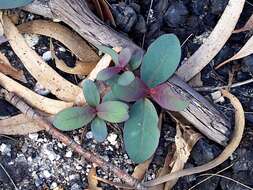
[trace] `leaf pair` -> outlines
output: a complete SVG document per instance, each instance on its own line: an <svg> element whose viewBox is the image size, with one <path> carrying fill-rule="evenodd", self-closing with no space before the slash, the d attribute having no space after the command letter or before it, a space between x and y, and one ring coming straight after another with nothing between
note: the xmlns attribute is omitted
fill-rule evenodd
<svg viewBox="0 0 253 190"><path fill-rule="evenodd" d="M143 54L141 51L133 50L130 48L124 48L118 55L113 49L103 46L99 46L98 49L104 53L106 53L110 55L115 64L115 66L107 68L103 70L98 73L97 80L105 81L110 79L118 74L123 71L123 74L119 76L117 82L118 84L123 86L128 85L133 81L135 77L132 71L136 69L140 66L142 60L142 56Z"/></svg>
<svg viewBox="0 0 253 190"><path fill-rule="evenodd" d="M96 140L100 142L106 138L107 134L107 130L105 121L113 123L119 123L125 121L129 118L128 111L129 108L127 104L117 101L108 101L100 103L100 97L99 92L95 84L90 80L85 80L83 84L83 90L84 96L88 105L84 107L76 107L68 108L58 113L55 118L53 123L55 127L63 131L69 131L83 127L91 122L92 131Z"/></svg>

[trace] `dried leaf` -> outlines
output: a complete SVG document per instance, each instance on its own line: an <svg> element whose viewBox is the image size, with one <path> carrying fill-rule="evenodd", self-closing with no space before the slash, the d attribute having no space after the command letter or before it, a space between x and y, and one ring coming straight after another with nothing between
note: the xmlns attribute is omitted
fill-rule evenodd
<svg viewBox="0 0 253 190"><path fill-rule="evenodd" d="M23 71L20 70L20 71L11 66L11 65L9 61L5 56L5 55L0 52L0 72L1 72L6 75L8 75L14 78L15 79L20 81L26 83L27 81L24 75Z"/></svg>
<svg viewBox="0 0 253 190"><path fill-rule="evenodd" d="M191 129L190 128L190 127L179 124L177 127L177 132L175 137L176 151L173 157L173 158L171 166L172 169L171 169L170 173L172 173L183 169L185 164L187 161L190 155L190 153L193 147L198 141L201 137L201 135ZM176 184L178 179L173 179L175 180L170 181L165 184L164 190L170 190ZM183 134L182 132L183 130Z"/></svg>
<svg viewBox="0 0 253 190"><path fill-rule="evenodd" d="M43 130L43 129L37 125L35 121L32 121L28 119L25 115L21 114L2 120L0 120L0 134L9 135L25 135Z"/></svg>
<svg viewBox="0 0 253 190"><path fill-rule="evenodd" d="M240 59L252 54L253 52L253 35L240 50L240 51L230 58L225 61L221 63L217 66L214 68L217 69L223 66L229 62L239 59Z"/></svg>
<svg viewBox="0 0 253 190"><path fill-rule="evenodd" d="M64 109L69 107L73 106L73 103L69 103L57 100L52 100L54 99L47 98L36 93L29 89L18 83L12 79L1 73L0 74L0 85L9 91L12 92L16 93L16 94L24 99L27 103L33 107L38 109L46 113L53 114L55 114Z"/></svg>
<svg viewBox="0 0 253 190"><path fill-rule="evenodd" d="M81 88L71 83L62 77L47 64L43 60L39 55L28 46L23 37L19 32L15 26L7 16L3 16L3 24L6 36L12 48L17 55L21 60L26 68L41 85L48 89L60 99L71 102L75 101L76 97L82 92Z"/></svg>
<svg viewBox="0 0 253 190"><path fill-rule="evenodd" d="M231 35L237 23L241 13L244 6L245 0L229 0L227 6L217 24L208 38L194 54L187 60L185 62L177 71L176 74L182 78L183 80L188 81L203 69L219 52L227 41Z"/></svg>
<svg viewBox="0 0 253 190"><path fill-rule="evenodd" d="M93 3L95 7L98 17L103 21L104 21L104 17L103 14L99 0L92 0Z"/></svg>
<svg viewBox="0 0 253 190"><path fill-rule="evenodd" d="M78 35L61 24L50 21L42 20L34 20L17 26L18 30L22 33L30 33L42 35L50 37L56 40L61 42L63 44L75 55L81 60L85 63L92 63L96 64L99 60L99 58L95 51L93 51L89 45Z"/></svg>
<svg viewBox="0 0 253 190"><path fill-rule="evenodd" d="M88 175L88 189L91 190L102 190L102 188L97 187L98 185L98 180L96 178L96 168L94 167L92 167Z"/></svg>
<svg viewBox="0 0 253 190"><path fill-rule="evenodd" d="M243 27L239 29L233 31L235 32L232 33L238 33L246 31L251 30L253 29L253 13L251 16Z"/></svg>

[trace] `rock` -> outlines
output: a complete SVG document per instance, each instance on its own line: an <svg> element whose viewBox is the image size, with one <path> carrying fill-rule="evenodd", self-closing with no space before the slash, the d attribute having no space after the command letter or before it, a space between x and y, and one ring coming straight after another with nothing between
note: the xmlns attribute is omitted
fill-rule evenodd
<svg viewBox="0 0 253 190"><path fill-rule="evenodd" d="M107 139L110 143L112 145L116 145L117 144L117 140L116 142L118 136L116 135L118 134L110 133L107 138Z"/></svg>
<svg viewBox="0 0 253 190"><path fill-rule="evenodd" d="M44 170L42 174L42 176L46 178L47 179L51 177L51 173L47 170Z"/></svg>
<svg viewBox="0 0 253 190"><path fill-rule="evenodd" d="M58 187L58 184L55 182L54 182L50 185L50 189L54 189Z"/></svg>
<svg viewBox="0 0 253 190"><path fill-rule="evenodd" d="M35 34L24 34L24 37L29 47L34 48L34 46L38 44L39 40L39 36Z"/></svg>
<svg viewBox="0 0 253 190"><path fill-rule="evenodd" d="M134 10L136 13L140 14L141 10L141 8L139 4L135 3L130 3L130 5Z"/></svg>
<svg viewBox="0 0 253 190"><path fill-rule="evenodd" d="M241 70L244 72L253 72L253 55L250 55L248 56L244 58L243 57L242 64Z"/></svg>
<svg viewBox="0 0 253 190"><path fill-rule="evenodd" d="M248 150L244 148L243 148L236 150L236 154L238 158L232 168L235 173L242 171L246 171L251 169L252 171L253 167L253 150Z"/></svg>
<svg viewBox="0 0 253 190"><path fill-rule="evenodd" d="M228 0L210 0L211 6L211 13L212 13L216 15L218 15L222 14L222 13L224 10L228 2Z"/></svg>
<svg viewBox="0 0 253 190"><path fill-rule="evenodd" d="M73 152L69 150L69 151L66 152L65 157L69 158L72 157L73 153Z"/></svg>
<svg viewBox="0 0 253 190"><path fill-rule="evenodd" d="M220 180L220 178L218 177L213 177L208 180L203 182L195 188L193 189L200 190L216 190L219 184ZM206 180L206 176L198 178L197 177L196 183L203 181L205 178Z"/></svg>
<svg viewBox="0 0 253 190"><path fill-rule="evenodd" d="M146 22L143 16L142 15L138 15L136 23L133 28L133 31L137 33L145 33L147 30Z"/></svg>
<svg viewBox="0 0 253 190"><path fill-rule="evenodd" d="M50 61L52 58L52 52L50 51L45 51L47 52L43 53L42 58L44 61Z"/></svg>
<svg viewBox="0 0 253 190"><path fill-rule="evenodd" d="M86 133L86 138L88 139L92 139L93 137L93 133L90 131Z"/></svg>
<svg viewBox="0 0 253 190"><path fill-rule="evenodd" d="M82 190L81 186L79 184L75 183L71 186L71 190Z"/></svg>
<svg viewBox="0 0 253 190"><path fill-rule="evenodd" d="M48 95L50 92L51 91L47 89L39 83L37 82L35 85L33 90L37 93L44 96Z"/></svg>
<svg viewBox="0 0 253 190"><path fill-rule="evenodd" d="M201 165L206 163L212 160L219 154L220 150L217 146L213 144L213 145L208 144L206 140L202 139L200 139L194 147L192 151L191 157L194 161L196 165Z"/></svg>
<svg viewBox="0 0 253 190"><path fill-rule="evenodd" d="M2 143L0 146L0 151L2 155L12 156L11 155L11 145Z"/></svg>
<svg viewBox="0 0 253 190"><path fill-rule="evenodd" d="M136 13L132 7L127 5L124 3L120 3L118 4L114 4L112 5L113 13L114 17L116 21L116 25L123 31L125 32L129 32L133 26L136 22L137 21L137 17Z"/></svg>
<svg viewBox="0 0 253 190"><path fill-rule="evenodd" d="M208 8L209 2L209 0L192 0L191 6L192 4L192 10L194 14L199 15L203 15Z"/></svg>
<svg viewBox="0 0 253 190"><path fill-rule="evenodd" d="M37 140L39 135L37 134L39 133L33 133L28 135L30 139L36 141Z"/></svg>
<svg viewBox="0 0 253 190"><path fill-rule="evenodd" d="M187 9L182 1L178 1L180 2L175 2L169 6L169 7L165 14L164 19L165 23L169 26L172 27L176 27L180 25L184 24L186 17L187 13L188 15L188 11Z"/></svg>

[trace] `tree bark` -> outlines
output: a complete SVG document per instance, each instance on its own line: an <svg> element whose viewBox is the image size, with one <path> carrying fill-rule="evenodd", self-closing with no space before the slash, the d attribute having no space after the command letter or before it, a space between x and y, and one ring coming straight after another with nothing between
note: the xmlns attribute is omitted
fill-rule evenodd
<svg viewBox="0 0 253 190"><path fill-rule="evenodd" d="M117 32L98 19L89 9L85 1L81 0L35 0L33 3L25 7L24 10L53 19L59 19L68 25L90 43L94 45L104 45L114 47L119 46L123 47L130 46L141 49L125 36ZM226 145L230 131L230 124L221 113L214 108L208 101L178 77L175 74L168 82L178 94L185 97L190 103L189 107L183 111L178 113L183 117L202 133L210 139L222 145Z"/></svg>

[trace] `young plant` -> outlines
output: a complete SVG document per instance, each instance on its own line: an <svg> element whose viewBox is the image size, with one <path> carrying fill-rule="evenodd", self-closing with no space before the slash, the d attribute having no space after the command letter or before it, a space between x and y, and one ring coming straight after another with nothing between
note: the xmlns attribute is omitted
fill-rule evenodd
<svg viewBox="0 0 253 190"><path fill-rule="evenodd" d="M123 72L117 79L117 83L120 85L125 86L130 84L135 78L134 74L132 71L136 70L140 65L142 60L143 54L143 53L139 51L135 51L130 48L124 48L118 55L113 49L103 46L98 46L99 50L110 55L115 64L115 66L104 69L98 73L97 80L105 81L114 78L118 74L122 72Z"/></svg>
<svg viewBox="0 0 253 190"><path fill-rule="evenodd" d="M130 118L124 123L124 142L126 150L131 159L137 163L140 163L150 158L158 146L160 134L158 127L158 115L156 110L150 99L151 99L163 108L172 111L182 111L188 106L188 102L178 95L170 85L166 82L174 73L180 61L181 55L181 47L178 38L172 34L165 34L160 37L151 44L143 58L144 59L139 59L141 63L140 72L140 76L135 76L133 80L125 86L117 82L111 80L112 92L106 95L107 99L116 99L128 102L135 102L130 109ZM117 60L117 54L113 54L114 58L113 60ZM109 72L111 68L107 68L107 73L113 73ZM125 59L131 62L131 57L130 59ZM123 74L117 78L122 78ZM119 74L121 70L116 73Z"/></svg>
<svg viewBox="0 0 253 190"><path fill-rule="evenodd" d="M91 123L91 129L95 139L99 142L104 141L107 136L107 131L106 122L115 123L120 123L125 121L129 118L128 109L129 109L128 105L119 101L108 101L100 102L100 95L98 90L96 86L93 81L89 80L85 80L83 83L83 93L85 98L88 105L84 107L76 107L68 108L58 113L55 117L53 123L55 127L63 131L69 131L80 128L90 123Z"/></svg>
<svg viewBox="0 0 253 190"><path fill-rule="evenodd" d="M34 0L0 0L0 9L10 9L24 6L32 2Z"/></svg>

